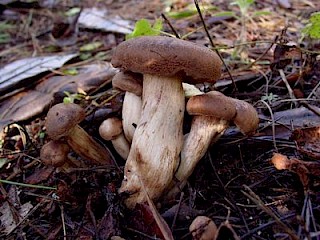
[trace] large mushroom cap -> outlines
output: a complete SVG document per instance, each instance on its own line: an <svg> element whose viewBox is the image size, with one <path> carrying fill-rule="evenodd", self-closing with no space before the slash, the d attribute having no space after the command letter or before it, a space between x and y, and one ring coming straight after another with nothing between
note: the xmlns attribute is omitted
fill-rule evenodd
<svg viewBox="0 0 320 240"><path fill-rule="evenodd" d="M214 82L220 77L221 71L221 62L217 54L204 46L200 46L194 43L179 39L161 36L142 36L144 37L135 38L125 41L118 45L113 55L111 63L115 67L119 68L124 71L130 71L139 73L169 77L177 75L181 75L184 82L195 83L210 82Z"/></svg>
<svg viewBox="0 0 320 240"><path fill-rule="evenodd" d="M45 123L46 129L46 131L50 138L54 139L55 140L68 135L69 131L79 123L85 118L85 111L79 105L72 103L64 104L66 103L59 103L51 108L47 114L47 118Z"/></svg>
<svg viewBox="0 0 320 240"><path fill-rule="evenodd" d="M232 99L226 96L219 92L211 91L206 94L193 96L189 100L186 107L187 111L190 115L197 115L212 116L221 119L229 121L233 119L236 115L236 109L235 104Z"/></svg>

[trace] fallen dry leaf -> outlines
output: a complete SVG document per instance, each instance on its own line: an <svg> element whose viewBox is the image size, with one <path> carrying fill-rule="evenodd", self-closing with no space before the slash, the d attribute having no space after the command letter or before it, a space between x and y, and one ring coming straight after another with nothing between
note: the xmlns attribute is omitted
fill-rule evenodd
<svg viewBox="0 0 320 240"><path fill-rule="evenodd" d="M316 160L320 160L320 128L319 126L317 127L303 128L295 129L292 134L291 139L296 141L297 142L298 150L302 153L311 158Z"/></svg>

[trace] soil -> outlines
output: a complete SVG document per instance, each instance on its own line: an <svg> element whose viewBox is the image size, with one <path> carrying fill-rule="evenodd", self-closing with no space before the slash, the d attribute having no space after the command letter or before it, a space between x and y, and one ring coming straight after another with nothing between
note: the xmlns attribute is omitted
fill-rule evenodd
<svg viewBox="0 0 320 240"><path fill-rule="evenodd" d="M320 10L320 2L315 0L275 0L255 1L242 19L239 8L228 1L199 1L200 6L207 7L202 13L208 36L199 15L196 11L188 17L172 18L174 13L188 12L188 7L195 8L192 0L161 1L127 0L89 1L63 0L47 5L49 1L38 1L34 4L13 1L9 4L0 4L1 22L11 23L12 27L4 31L11 37L0 45L0 66L28 57L77 51L84 45L96 41L102 42L102 46L91 51L87 59L77 58L65 66L79 66L100 61L110 62L113 50L125 39L124 34L81 28L74 44L67 46L55 46L49 36L60 14L74 7L95 7L108 9L110 16L120 16L125 19L135 21L144 18L153 22L163 14L168 18L169 22L164 21L164 32L203 45L218 51L224 60L225 64L221 78L216 84L201 84L196 86L203 91L217 90L228 96L244 100L252 104L259 114L260 126L252 136L244 136L232 125L218 141L212 144L195 169L187 184L175 198L169 201L155 201L157 211L165 221L167 229L175 239L193 239L188 227L197 215L204 215L211 218L217 226L228 223L226 230L220 232L217 239L320 239L320 182L319 173L320 163L319 117L320 41L302 37L302 30L311 14ZM134 210L127 209L124 203L127 195L117 193L122 181L125 162L116 152L110 142L102 139L97 132L103 117L92 114L100 109L109 109L105 117L116 116L121 117L123 94L114 95L110 82L77 102L90 113L80 126L112 152L118 166L95 166L72 152L69 157L77 161L84 161L86 165L67 170L44 165L39 158L41 147L51 139L45 134L46 110L38 115L7 127L0 141L0 160L4 162L0 170L0 178L14 183L0 182L0 239L121 239L164 239L164 231L156 222L156 215L147 203L138 205ZM281 153L290 159L301 160L297 166L278 170L271 161L274 153ZM185 116L185 133L190 129L190 116ZM41 188L18 185L13 183L33 184ZM313 162L313 168L306 168L305 162ZM292 118L285 123L280 121L287 116ZM47 190L41 186L54 187ZM60 96L55 102L62 101Z"/></svg>

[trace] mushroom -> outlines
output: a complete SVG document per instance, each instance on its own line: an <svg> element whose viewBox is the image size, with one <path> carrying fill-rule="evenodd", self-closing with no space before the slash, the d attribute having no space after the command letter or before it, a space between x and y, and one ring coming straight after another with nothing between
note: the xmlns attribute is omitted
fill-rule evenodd
<svg viewBox="0 0 320 240"><path fill-rule="evenodd" d="M130 147L128 142L123 133L122 123L121 120L115 117L113 117L107 119L103 121L99 128L99 133L102 138L108 141L111 140L112 143L114 148L117 152L123 159L127 159L129 153Z"/></svg>
<svg viewBox="0 0 320 240"><path fill-rule="evenodd" d="M137 203L145 202L148 196L153 200L159 198L163 191L171 181L178 164L183 142L183 135L182 128L185 103L184 93L182 87L182 81L194 83L206 82L213 82L220 77L221 61L215 53L207 48L180 39L158 36L146 36L128 40L118 45L111 60L113 66L119 68L123 71L130 71L143 74L142 112L140 120L134 134L130 151L125 167L124 178L119 192L126 192L131 194L125 203L130 209Z"/></svg>
<svg viewBox="0 0 320 240"><path fill-rule="evenodd" d="M193 116L190 132L186 135L183 147L181 153L181 161L172 183L170 185L169 189L171 189L165 198L169 199L173 198L184 186L188 178L192 173L197 164L204 155L211 144L219 138L229 126L229 123L233 121L243 134L252 134L258 126L259 120L257 112L252 105L244 101L235 99L228 97L217 91L212 91L206 94L195 96L190 98L187 104L187 112Z"/></svg>
<svg viewBox="0 0 320 240"><path fill-rule="evenodd" d="M194 240L215 240L216 238L217 233L218 229L215 223L209 218L205 216L197 216L192 222L189 228L189 231L192 235Z"/></svg>
<svg viewBox="0 0 320 240"><path fill-rule="evenodd" d="M40 158L43 164L50 166L56 167L68 172L70 167L79 167L81 163L75 163L69 159L68 155L70 151L70 148L68 144L60 140L52 140L47 143L43 145L40 151Z"/></svg>
<svg viewBox="0 0 320 240"><path fill-rule="evenodd" d="M126 91L123 102L122 113L122 118L124 134L129 142L131 143L137 123L139 122L141 114L142 104L141 96L142 94L142 78L141 74L138 74L130 72L119 72L112 78L112 84L114 88L117 88L123 91Z"/></svg>
<svg viewBox="0 0 320 240"><path fill-rule="evenodd" d="M114 165L112 156L107 149L102 146L95 141L91 136L78 125L85 117L85 112L79 105L72 103L64 104L66 103L59 103L51 108L47 114L47 118L45 124L47 133L50 138L54 140L65 138L67 142L70 146L77 154L85 159L89 160L96 164L109 164Z"/></svg>

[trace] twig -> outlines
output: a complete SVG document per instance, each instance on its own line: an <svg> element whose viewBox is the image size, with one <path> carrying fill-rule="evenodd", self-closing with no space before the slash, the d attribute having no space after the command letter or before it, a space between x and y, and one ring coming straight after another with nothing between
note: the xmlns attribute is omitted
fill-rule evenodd
<svg viewBox="0 0 320 240"><path fill-rule="evenodd" d="M64 214L64 208L62 204L60 206L61 213L61 217L63 230L63 239L66 240L67 240L67 236L65 223Z"/></svg>
<svg viewBox="0 0 320 240"><path fill-rule="evenodd" d="M264 224L262 224L246 233L239 238L244 239L245 239L249 237L254 234L254 233L267 227L277 222L275 221L277 220L273 220L271 221L270 221ZM280 218L281 221L297 216L296 215L295 213L288 215Z"/></svg>
<svg viewBox="0 0 320 240"><path fill-rule="evenodd" d="M183 197L184 197L184 192L181 192L180 198L179 200L178 207L174 216L174 217L171 227L171 231L173 232L175 225L177 217L179 213Z"/></svg>
<svg viewBox="0 0 320 240"><path fill-rule="evenodd" d="M175 29L171 23L165 15L166 14L161 13L161 15L162 17L169 26L171 30L174 34L176 37L176 38L180 39L180 36Z"/></svg>
<svg viewBox="0 0 320 240"><path fill-rule="evenodd" d="M241 216L241 218L245 226L247 231L249 231L249 228L245 218L241 210L237 205L234 200L229 191L228 192L225 185L222 181L218 174L214 165L212 161L212 158L210 152L208 152L208 156L210 164L214 171L215 175L218 180L218 181L226 194L227 194L230 199L231 200L229 200L225 198L226 201L229 202L230 206L232 206L235 210L239 212ZM228 207L228 219L229 217L230 210Z"/></svg>
<svg viewBox="0 0 320 240"><path fill-rule="evenodd" d="M281 220L269 207L265 205L263 201L261 200L259 196L254 193L248 186L244 185L244 187L249 193L246 192L241 190L242 193L257 205L257 207L264 211L266 213L273 218L278 225L282 227L285 232L290 235L290 237L294 240L299 240L299 239L295 232L282 221Z"/></svg>
<svg viewBox="0 0 320 240"><path fill-rule="evenodd" d="M277 70L279 71L282 81L284 82L288 91L289 95L291 99L296 99L294 95L293 91L289 83L288 82L286 77L282 69ZM296 107L296 104L294 101L295 105Z"/></svg>
<svg viewBox="0 0 320 240"><path fill-rule="evenodd" d="M0 179L0 183L4 183L13 185L17 185L23 187L37 188L41 189L52 190L57 190L57 188L55 187L51 187L39 185L35 185L22 183L16 182Z"/></svg>
<svg viewBox="0 0 320 240"><path fill-rule="evenodd" d="M277 153L278 151L278 149L276 144L275 127L275 121L273 113L271 108L267 102L263 100L258 100L261 102L268 108L272 122L272 134L274 147L276 151Z"/></svg>
<svg viewBox="0 0 320 240"><path fill-rule="evenodd" d="M309 99L313 96L311 95L314 95L317 90L320 86L320 81L319 81L308 96L307 99Z"/></svg>
<svg viewBox="0 0 320 240"><path fill-rule="evenodd" d="M211 45L223 63L224 66L232 82L234 89L234 91L238 91L238 89L234 80L228 67L219 51L217 50L215 45L211 37L207 27L204 20L203 16L198 3L198 0L194 0L194 3L196 7L198 13L204 28Z"/></svg>

